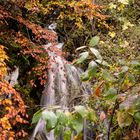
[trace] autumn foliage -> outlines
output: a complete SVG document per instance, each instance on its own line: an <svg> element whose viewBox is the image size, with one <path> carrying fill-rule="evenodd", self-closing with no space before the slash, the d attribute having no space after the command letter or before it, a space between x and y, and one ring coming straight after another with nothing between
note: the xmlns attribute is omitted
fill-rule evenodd
<svg viewBox="0 0 140 140"><path fill-rule="evenodd" d="M30 123L29 123L34 113L39 109L38 105L42 91L46 85L48 76L46 71L51 67L51 63L55 60L49 58L48 52L53 52L62 55L54 46L59 42L64 42L64 50L73 57L71 61L78 58L78 54L83 50L76 52L76 48L82 46L84 51L88 51L88 59L82 63L77 64L85 70L89 61L93 62L93 61L97 56L97 61L95 60L98 65L94 65L93 70L90 66L85 76L92 84L93 88L92 96L88 103L95 111L94 115L98 115L96 122L95 129L97 137L108 133L108 140L118 133L119 139L121 135L126 135L129 130L124 130L134 128L133 132L130 134L138 138L139 130L135 130L139 127L135 122L139 122L139 106L135 102L127 109L121 110L120 106L128 98L129 100L133 87L139 83L139 66L138 62L130 61L134 59L134 56L126 54L135 51L132 45L136 40L131 41L127 40L128 32L124 33L130 27L135 26L126 18L128 13L133 17L128 11L123 13L123 9L129 8L128 4L124 5L127 1L106 1L108 7L106 7L93 3L93 0L0 0L0 80L0 140L13 140L22 138L24 139L28 135ZM14 65L18 66L20 70L18 80L19 83L13 87L10 85L9 81L5 78L13 69ZM53 22L57 23L57 29L53 30L47 28ZM129 61L124 64L120 64L118 56ZM103 62L108 62L108 60L113 62L113 66L109 65L103 65ZM51 42L51 47L44 49L44 45ZM107 56L107 59L103 60L99 54L100 50L102 55ZM111 10L114 17L107 16L104 14L109 14ZM84 82L84 73L81 78ZM118 34L119 30L121 32L119 37ZM118 26L121 22L122 26ZM130 49L126 49L129 45ZM108 49L112 53L110 55ZM10 72L6 68L10 68ZM93 112L89 115L93 116ZM75 139L79 139L79 137L75 137ZM124 132L121 132L123 127ZM90 43L92 37L94 38ZM85 108L82 110L86 112ZM93 46L89 44L95 44ZM85 58L85 52L83 56ZM90 77L86 77L87 74ZM139 95L138 91L136 94ZM101 0L104 5L103 0ZM137 132L137 134L132 134Z"/></svg>
<svg viewBox="0 0 140 140"><path fill-rule="evenodd" d="M37 14L40 14L46 18L51 14L54 18L53 20L56 19L60 21L63 21L63 24L71 22L76 28L84 28L84 23L83 25L84 20L88 20L89 22L95 17L102 19L106 17L100 14L100 12L101 6L93 4L91 1L66 1L40 1L37 0L25 2L27 1L7 1L3 2L2 1L2 5L0 5L0 16L1 24L6 28L12 24L8 21L13 21L11 22L15 24L11 27L16 26L18 31L18 32L13 31L13 29L10 29L7 34L7 28L6 30L2 29L3 31L0 35L3 40L8 40L8 42L7 43L12 41L18 45L21 46L21 50L19 54L17 55L24 55L22 56L32 57L36 62L35 66L31 68L31 70L27 73L32 75L30 81L32 85L34 85L36 77L40 82L41 85L45 85L47 78L46 70L48 65L46 60L48 59L47 52L43 49L42 44L49 42L53 43L54 45L57 40L57 36L56 33L44 28L38 24L34 23L38 20L42 20L37 17ZM32 17L34 18L33 23L29 20L33 18ZM56 15L52 15L54 14L56 10ZM5 21L7 21L6 25Z"/></svg>
<svg viewBox="0 0 140 140"><path fill-rule="evenodd" d="M0 48L0 52L1 56L0 61L1 66L0 71L0 109L1 107L0 114L0 136L1 140L5 140L6 139L11 140L15 140L13 139L23 136L21 137L25 137L27 134L24 130L20 130L19 126L17 125L22 124L26 124L29 122L25 119L28 117L26 113L26 107L20 95L8 82L4 80L5 75L6 77L7 71L6 65L4 61L8 58L4 50L4 46L1 45ZM17 128L17 131L13 130L16 128Z"/></svg>
<svg viewBox="0 0 140 140"><path fill-rule="evenodd" d="M1 99L0 102L0 107L2 107L0 115L0 138L3 140L7 139L8 138L10 140L20 137L24 137L28 134L23 130L20 130L19 126L17 125L22 124L27 124L28 122L25 118L29 117L26 114L26 107L19 93L15 91L9 83L5 82L0 82L0 95ZM17 131L15 131L15 126L17 129Z"/></svg>
<svg viewBox="0 0 140 140"><path fill-rule="evenodd" d="M85 20L91 21L95 17L99 18L104 19L105 17L101 15L99 10L102 6L92 4L91 0L86 2L81 0L79 1L66 1L68 0L60 1L49 1L29 0L28 2L25 0L2 0L0 3L0 26L1 24L0 43L2 44L0 47L0 109L1 107L0 116L0 137L2 140L9 139L7 140L19 139L20 137L24 137L28 134L21 128L22 124L28 124L27 120L28 116L26 113L26 107L20 93L18 92L6 81L4 79L7 73L7 66L5 60L8 60L8 57L5 52L10 53L11 50L17 53L15 57L17 63L19 58L25 58L30 65L27 71L25 71L25 75L28 75L29 78L28 81L32 86L36 86L35 83L37 79L41 85L45 85L47 81L47 69L49 68L47 50L43 49L43 45L49 42L52 43L52 50L48 50L58 53L53 46L57 41L57 36L54 32L44 28L38 23L41 19L38 16L39 14L46 18L51 15L54 19L58 19L59 21L63 21L63 24L70 22L77 28L83 28L84 26L83 20L87 19ZM56 15L52 14L56 11ZM9 58L9 61L11 61L11 58ZM21 65L22 61L21 63L17 65Z"/></svg>
<svg viewBox="0 0 140 140"><path fill-rule="evenodd" d="M3 76L5 76L7 72L6 67L6 63L4 62L7 58L8 60L8 57L5 52L4 50L4 46L0 45L0 79L3 79Z"/></svg>

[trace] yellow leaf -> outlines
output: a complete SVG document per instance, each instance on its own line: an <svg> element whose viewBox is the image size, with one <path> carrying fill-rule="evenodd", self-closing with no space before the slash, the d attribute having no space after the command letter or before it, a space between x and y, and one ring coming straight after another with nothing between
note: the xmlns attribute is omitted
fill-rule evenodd
<svg viewBox="0 0 140 140"><path fill-rule="evenodd" d="M108 35L112 38L114 38L116 35L116 33L114 32L109 32Z"/></svg>

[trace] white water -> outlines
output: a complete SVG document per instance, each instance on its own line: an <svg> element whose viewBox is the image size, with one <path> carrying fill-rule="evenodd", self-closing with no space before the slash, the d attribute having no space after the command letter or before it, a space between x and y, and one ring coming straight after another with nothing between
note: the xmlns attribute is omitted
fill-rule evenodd
<svg viewBox="0 0 140 140"><path fill-rule="evenodd" d="M91 91L89 85L81 82L80 78L81 70L70 64L61 56L54 52L50 51L49 52L49 47L51 47L51 43L48 43L50 44L44 46L45 49L48 50L49 59L50 67L47 72L48 74L48 80L42 95L41 102L41 106L46 108L47 109L53 106L57 106L56 105L60 106L60 108L66 111L73 105L75 104L74 102L77 97L85 95L90 94ZM33 134L32 139L39 140L63 140L62 138L55 138L54 135L53 131L47 133L45 129L46 122L44 120L40 119L34 130ZM56 48L60 50L60 52L63 45L63 43L58 43L58 44L54 46Z"/></svg>

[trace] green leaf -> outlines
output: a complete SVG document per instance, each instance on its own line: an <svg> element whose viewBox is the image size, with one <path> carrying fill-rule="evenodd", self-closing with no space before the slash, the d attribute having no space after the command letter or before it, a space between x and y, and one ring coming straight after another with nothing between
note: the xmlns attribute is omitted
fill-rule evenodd
<svg viewBox="0 0 140 140"><path fill-rule="evenodd" d="M120 112L120 110L117 114L117 119L118 123L121 128L125 127L130 126L133 121L133 120L132 116L127 113L128 112Z"/></svg>
<svg viewBox="0 0 140 140"><path fill-rule="evenodd" d="M82 133L83 127L83 122L84 120L81 116L81 115L76 114L76 115L72 117L71 122L71 124L70 124L73 129L79 134L81 131Z"/></svg>
<svg viewBox="0 0 140 140"><path fill-rule="evenodd" d="M1 37L0 39L0 43L3 43L4 41Z"/></svg>
<svg viewBox="0 0 140 140"><path fill-rule="evenodd" d="M97 36L93 36L95 37L92 37L89 43L89 46L94 47L92 46L96 46L99 42L100 38Z"/></svg>
<svg viewBox="0 0 140 140"><path fill-rule="evenodd" d="M87 119L93 121L91 122L95 122L97 120L95 111L93 109L89 108L88 107L88 112Z"/></svg>
<svg viewBox="0 0 140 140"><path fill-rule="evenodd" d="M125 73L123 72L119 72L118 75L119 81L121 84L124 80Z"/></svg>
<svg viewBox="0 0 140 140"><path fill-rule="evenodd" d="M96 73L98 64L97 66L97 63L95 61L91 61L88 65L88 69L89 77L92 78L93 78L93 77Z"/></svg>
<svg viewBox="0 0 140 140"><path fill-rule="evenodd" d="M115 78L113 77L111 73L110 73L106 70L102 70L102 75L105 81L110 82L115 82Z"/></svg>
<svg viewBox="0 0 140 140"><path fill-rule="evenodd" d="M127 111L132 117L135 113L136 112L134 108L132 107L130 107Z"/></svg>
<svg viewBox="0 0 140 140"><path fill-rule="evenodd" d="M103 60L101 55L98 50L94 48L90 48L90 51L95 55L98 60L102 61Z"/></svg>
<svg viewBox="0 0 140 140"><path fill-rule="evenodd" d="M57 110L56 115L58 119L58 123L62 125L65 125L65 127L68 122L68 117L63 111L59 110Z"/></svg>
<svg viewBox="0 0 140 140"><path fill-rule="evenodd" d="M63 127L64 126L59 125L57 125L54 130L54 134L57 138L61 133L62 135Z"/></svg>
<svg viewBox="0 0 140 140"><path fill-rule="evenodd" d="M91 80L93 77L93 75L94 77L97 71L97 66L98 66L96 62L95 61L91 61L88 66L88 69L82 74L81 79L84 81Z"/></svg>
<svg viewBox="0 0 140 140"><path fill-rule="evenodd" d="M89 56L89 52L84 52L80 54L80 58L76 60L74 64L80 64L84 62L88 57Z"/></svg>
<svg viewBox="0 0 140 140"><path fill-rule="evenodd" d="M72 135L71 131L66 130L64 134L64 140L71 140L71 133Z"/></svg>
<svg viewBox="0 0 140 140"><path fill-rule="evenodd" d="M46 127L47 131L49 131L53 129L53 127L54 129L57 123L57 116L53 113L55 112L44 110L42 113L42 117L46 122Z"/></svg>
<svg viewBox="0 0 140 140"><path fill-rule="evenodd" d="M87 115L87 109L83 106L78 105L80 106L75 106L75 111L80 114L83 118Z"/></svg>
<svg viewBox="0 0 140 140"><path fill-rule="evenodd" d="M136 111L139 111L140 109L140 94L133 103L133 105Z"/></svg>
<svg viewBox="0 0 140 140"><path fill-rule="evenodd" d="M140 112L136 112L134 115L134 118L136 122L140 124Z"/></svg>
<svg viewBox="0 0 140 140"><path fill-rule="evenodd" d="M88 81L89 80L89 76L88 71L87 69L81 76L81 80L84 81Z"/></svg>
<svg viewBox="0 0 140 140"><path fill-rule="evenodd" d="M135 80L135 77L133 73L128 73L128 80L131 82L135 82L136 78Z"/></svg>
<svg viewBox="0 0 140 140"><path fill-rule="evenodd" d="M113 97L117 97L117 90L115 88L111 87L112 88L108 88L110 89L106 91L104 96L106 99L110 99L108 100L115 98Z"/></svg>
<svg viewBox="0 0 140 140"><path fill-rule="evenodd" d="M32 124L34 124L38 122L42 115L42 110L40 110L36 112L33 116L32 120Z"/></svg>
<svg viewBox="0 0 140 140"><path fill-rule="evenodd" d="M102 65L105 66L109 67L109 64L105 61L103 59L103 61L96 59L98 60L95 60L97 63Z"/></svg>
<svg viewBox="0 0 140 140"><path fill-rule="evenodd" d="M16 49L20 49L21 47L21 46L15 43L11 45Z"/></svg>

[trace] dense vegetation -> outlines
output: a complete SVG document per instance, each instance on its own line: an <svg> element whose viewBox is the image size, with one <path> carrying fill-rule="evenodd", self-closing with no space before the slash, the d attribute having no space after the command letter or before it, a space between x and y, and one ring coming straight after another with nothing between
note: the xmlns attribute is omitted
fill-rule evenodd
<svg viewBox="0 0 140 140"><path fill-rule="evenodd" d="M44 117L49 122L46 128L49 131L55 128L56 136L60 134L62 128L69 127L69 131L65 132L64 140L68 140L72 132L76 130L75 140L82 139L83 121L85 119L89 120L89 126L93 133L93 139L115 139L136 140L140 139L140 53L140 0L97 0L96 2L91 0L35 0L0 0L0 86L0 140L27 139L31 135L34 125L40 117ZM84 99L84 103L80 103L72 108L69 108L70 112L58 111L54 112L50 111L40 111L39 103L42 92L47 82L47 70L49 67L48 62L49 58L46 50L44 50L43 45L51 42L54 46L57 41L64 42L63 50L65 59L77 67L81 67L84 71L81 76L81 80L85 82L90 82L93 90L91 95ZM18 79L18 83L12 85L11 74L17 70L19 68ZM57 23L57 27L55 30L57 34L53 31L46 28L53 22ZM52 51L58 52L52 48Z"/></svg>

